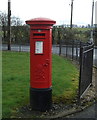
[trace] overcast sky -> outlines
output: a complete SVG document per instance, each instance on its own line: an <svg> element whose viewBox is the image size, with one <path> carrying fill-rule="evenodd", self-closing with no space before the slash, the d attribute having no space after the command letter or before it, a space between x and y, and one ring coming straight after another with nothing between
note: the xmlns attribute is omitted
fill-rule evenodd
<svg viewBox="0 0 97 120"><path fill-rule="evenodd" d="M71 5L71 0L11 0L11 8L12 16L14 16L18 17L24 22L29 19L35 18L37 17L41 17L52 18L50 19L56 20L57 24L70 24L70 16L71 8L70 3ZM91 24L92 5L92 0L74 0L73 17L73 24ZM0 11L7 12L7 6L8 0L0 0ZM94 0L96 1L97 1L97 0Z"/></svg>

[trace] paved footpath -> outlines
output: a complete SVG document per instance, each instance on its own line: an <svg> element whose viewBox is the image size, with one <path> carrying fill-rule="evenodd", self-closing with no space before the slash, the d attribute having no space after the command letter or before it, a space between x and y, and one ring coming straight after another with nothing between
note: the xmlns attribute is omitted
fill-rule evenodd
<svg viewBox="0 0 97 120"><path fill-rule="evenodd" d="M95 104L91 106L81 112L74 114L70 116L67 116L67 118L92 118L90 119L95 118L97 117L96 115L96 111Z"/></svg>

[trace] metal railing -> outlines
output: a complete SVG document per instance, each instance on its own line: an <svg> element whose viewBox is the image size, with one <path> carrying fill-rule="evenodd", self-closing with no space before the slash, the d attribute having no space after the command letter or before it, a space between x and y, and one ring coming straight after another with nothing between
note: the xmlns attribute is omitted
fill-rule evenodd
<svg viewBox="0 0 97 120"><path fill-rule="evenodd" d="M92 84L92 77L93 63L93 56L94 44L90 44L92 45L82 46L81 45L80 52L80 70L79 85L79 98L81 98L87 90Z"/></svg>
<svg viewBox="0 0 97 120"><path fill-rule="evenodd" d="M59 46L58 45L55 47L58 47L54 50L59 50L56 52L60 54L58 55L62 55L67 57L71 59L71 60L75 60L78 61L79 67L80 65L79 69L80 67L79 74L79 88L78 92L79 90L78 96L79 100L82 96L83 97L84 94L92 84L92 77L93 61L93 54L95 57L94 52L94 44L85 43L80 41L75 40L75 41L74 40L70 41L66 42L68 43L62 43L62 40Z"/></svg>

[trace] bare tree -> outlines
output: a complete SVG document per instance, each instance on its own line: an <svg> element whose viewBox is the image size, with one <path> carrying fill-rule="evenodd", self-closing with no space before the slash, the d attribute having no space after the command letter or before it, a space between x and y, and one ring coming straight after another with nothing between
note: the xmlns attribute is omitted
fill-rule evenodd
<svg viewBox="0 0 97 120"><path fill-rule="evenodd" d="M7 14L5 13L0 11L0 25L2 28L2 34L3 32L2 39L4 41L6 41L7 33L7 21L8 23Z"/></svg>

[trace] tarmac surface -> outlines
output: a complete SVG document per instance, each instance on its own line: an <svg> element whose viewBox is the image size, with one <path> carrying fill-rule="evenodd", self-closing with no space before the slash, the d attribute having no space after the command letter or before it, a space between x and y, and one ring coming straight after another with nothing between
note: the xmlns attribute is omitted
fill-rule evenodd
<svg viewBox="0 0 97 120"><path fill-rule="evenodd" d="M72 115L67 117L68 118L96 118L96 111L95 104L93 104L93 105L83 110L82 112L76 113Z"/></svg>

